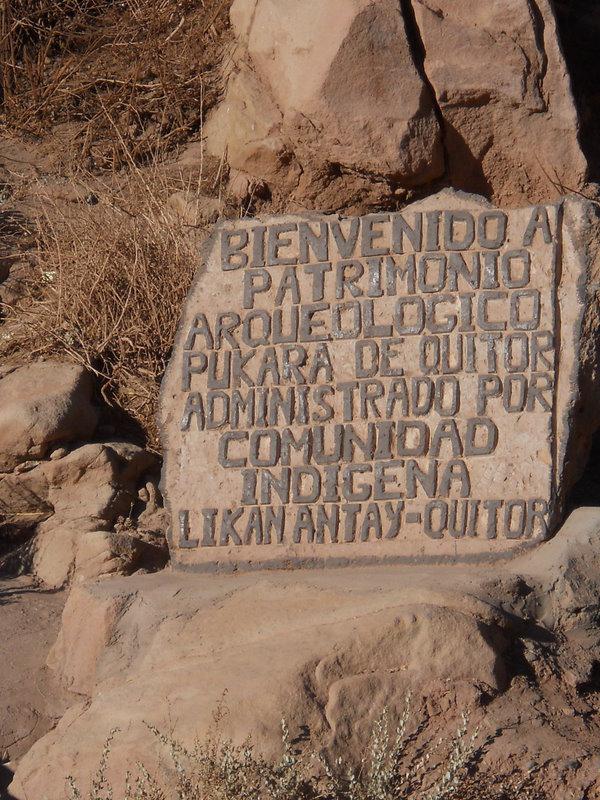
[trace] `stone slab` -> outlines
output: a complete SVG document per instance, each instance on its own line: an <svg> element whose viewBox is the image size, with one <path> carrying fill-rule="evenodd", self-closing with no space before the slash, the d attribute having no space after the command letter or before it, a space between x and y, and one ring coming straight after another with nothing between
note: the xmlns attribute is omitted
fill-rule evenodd
<svg viewBox="0 0 600 800"><path fill-rule="evenodd" d="M383 561L474 561L496 557L547 539L560 520L572 457L570 451L580 380L579 345L586 304L587 265L582 245L587 206L577 199L505 212L477 196L446 190L397 212L342 219L335 216L289 216L226 222L216 228L187 301L162 389L160 414L165 458L162 486L171 514L171 547L174 564L183 568L226 569Z"/></svg>
<svg viewBox="0 0 600 800"><path fill-rule="evenodd" d="M108 760L107 777L120 798L125 773L144 763L168 795L174 784L170 756L147 726L152 724L190 747L215 731L215 710L222 712L221 742L230 737L239 745L251 739L266 757L281 758L281 717L309 760L312 752L325 752L358 766L374 722L384 707L390 709L391 731L405 708L406 694L412 696L408 732L417 731L417 752L438 752L440 737L450 746L463 713L469 717L469 735L479 729L483 774L502 775L530 771L532 758L542 769L550 797L585 797L587 781L599 778L598 729L589 723L595 693L584 690L600 654L597 638L597 600L600 589L600 510L579 508L551 541L505 564L385 566L206 575L165 572L75 584L69 595L60 633L47 661L62 685L72 690L73 705L57 725L20 760L10 794L17 800L53 800L64 797L65 775L73 775L86 797L109 732L118 727ZM514 652L523 653L523 664L536 680L514 676ZM579 758L581 769L565 766Z"/></svg>

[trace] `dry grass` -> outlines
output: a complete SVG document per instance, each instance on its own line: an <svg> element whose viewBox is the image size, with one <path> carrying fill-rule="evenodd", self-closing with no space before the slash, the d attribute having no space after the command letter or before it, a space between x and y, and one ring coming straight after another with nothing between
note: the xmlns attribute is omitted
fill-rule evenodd
<svg viewBox="0 0 600 800"><path fill-rule="evenodd" d="M204 116L220 95L223 56L228 40L228 13L231 0L4 0L0 5L0 133L13 137L41 136L45 147L59 151L60 182L87 186L87 195L100 198L97 204L59 202L43 195L43 185L24 185L22 194L41 198L41 213L37 216L32 275L28 279L25 299L4 309L7 324L2 332L3 354L29 358L53 356L72 358L99 375L104 396L140 423L151 447L158 447L155 416L158 390L187 289L198 263L198 230L167 212L166 199L186 181L170 177L161 165L176 146L201 135ZM22 258L16 247L13 260Z"/></svg>
<svg viewBox="0 0 600 800"><path fill-rule="evenodd" d="M110 733L102 753L98 770L92 779L89 790L84 794L73 778L68 778L69 800L222 800L449 800L549 800L530 777L505 779L476 773L479 750L477 731L468 733L466 717L449 741L440 740L418 757L407 753L417 734L406 730L410 715L409 700L396 729L390 729L387 710L376 720L358 768L340 758L332 765L323 756L299 751L292 742L286 723L282 719L282 752L277 760L266 759L256 751L251 741L239 746L221 738L217 728L211 731L204 742L197 742L190 750L169 735L149 726L169 755L172 767L168 778L164 772L159 776L140 763L135 779L127 773L122 792L115 790L108 777L110 753L117 742L118 729Z"/></svg>
<svg viewBox="0 0 600 800"><path fill-rule="evenodd" d="M42 195L33 250L34 271L27 280L25 299L4 309L7 324L1 334L3 355L31 358L50 356L75 360L99 375L104 396L142 425L150 446L158 447L155 416L158 390L185 295L198 262L198 230L168 212L166 204L169 195L187 182L162 168L166 158L177 146L201 135L204 116L220 95L223 58L228 39L228 11L231 0L4 0L0 5L0 133L14 138L34 136L61 154L53 169L60 169L63 183L87 186L87 195L100 198L98 204L66 203ZM213 181L206 164L200 164L194 190L212 191L222 176ZM40 197L40 187L24 184L21 194ZM15 246L12 261L21 259L23 253Z"/></svg>
<svg viewBox="0 0 600 800"><path fill-rule="evenodd" d="M191 226L168 209L167 198L180 184L164 175L158 166L152 171L132 167L122 183L104 183L88 174L86 191L93 204L82 202L66 209L50 198L43 201L39 219L35 271L28 284L27 297L15 307L7 308L4 354L27 353L29 358L56 356L78 362L98 375L105 399L127 411L147 432L149 446L157 446L156 409L159 386L169 355L186 292L199 262L199 241L203 229Z"/></svg>
<svg viewBox="0 0 600 800"><path fill-rule="evenodd" d="M72 124L74 155L90 169L122 168L132 156L138 164L172 148L200 130L205 111L213 105L221 90L219 69L228 35L228 0L19 0L5 0L0 6L0 77L2 93L2 115L0 122L6 131L41 135L61 121Z"/></svg>

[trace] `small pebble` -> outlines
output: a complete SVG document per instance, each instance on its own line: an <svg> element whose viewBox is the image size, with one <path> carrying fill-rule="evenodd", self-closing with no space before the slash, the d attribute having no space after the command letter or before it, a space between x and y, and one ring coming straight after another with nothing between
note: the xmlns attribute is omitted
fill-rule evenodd
<svg viewBox="0 0 600 800"><path fill-rule="evenodd" d="M52 451L50 455L50 460L58 460L66 456L68 452L67 448L61 447Z"/></svg>
<svg viewBox="0 0 600 800"><path fill-rule="evenodd" d="M581 677L574 670L568 669L563 672L563 678L566 684L574 688L576 688L581 682Z"/></svg>
<svg viewBox="0 0 600 800"><path fill-rule="evenodd" d="M17 465L13 471L17 474L21 474L30 471L39 465L40 461L33 461L29 460Z"/></svg>

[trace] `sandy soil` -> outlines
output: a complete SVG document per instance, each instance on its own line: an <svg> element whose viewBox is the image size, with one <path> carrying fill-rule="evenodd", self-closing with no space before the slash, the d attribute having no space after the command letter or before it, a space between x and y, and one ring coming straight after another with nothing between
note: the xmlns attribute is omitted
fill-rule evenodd
<svg viewBox="0 0 600 800"><path fill-rule="evenodd" d="M4 792L11 779L12 770L18 760L34 742L54 726L68 705L68 695L54 682L52 674L45 665L47 654L56 637L67 592L43 591L34 585L30 577L0 578L0 797L5 797Z"/></svg>

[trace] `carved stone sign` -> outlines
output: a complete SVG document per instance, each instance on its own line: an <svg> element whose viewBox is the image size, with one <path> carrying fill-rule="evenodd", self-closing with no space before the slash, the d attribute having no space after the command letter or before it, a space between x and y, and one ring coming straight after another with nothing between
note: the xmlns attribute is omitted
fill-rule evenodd
<svg viewBox="0 0 600 800"><path fill-rule="evenodd" d="M394 213L379 213L357 218L312 215L229 222L218 227L207 246L205 262L189 295L162 392L161 417L166 458L162 485L172 515L171 546L175 563L182 566L227 567L390 560L479 559L544 539L556 524L572 408L577 395L577 346L583 310L584 266L568 236L561 203L502 212L478 197L447 191Z"/></svg>

